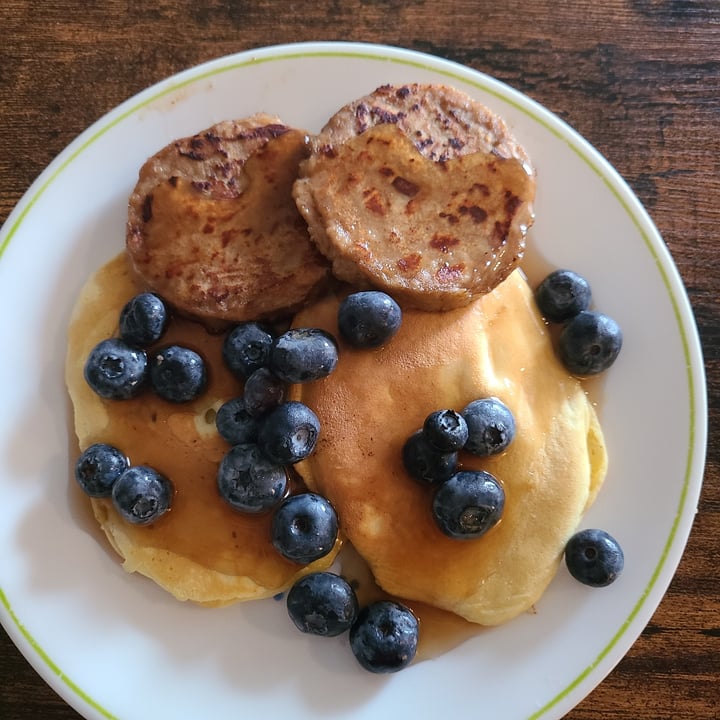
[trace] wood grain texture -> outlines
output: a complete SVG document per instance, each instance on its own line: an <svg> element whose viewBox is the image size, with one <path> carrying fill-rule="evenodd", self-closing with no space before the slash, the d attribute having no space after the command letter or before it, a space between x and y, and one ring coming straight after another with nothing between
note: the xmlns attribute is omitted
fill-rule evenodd
<svg viewBox="0 0 720 720"><path fill-rule="evenodd" d="M650 213L675 258L695 312L707 365L710 431L705 481L693 533L673 583L646 630L608 678L566 718L570 720L661 720L708 720L717 718L720 676L720 429L720 252L717 240L720 203L720 6L713 0L608 0L475 2L459 0L317 0L313 3L228 0L180 0L83 2L79 0L1 0L0 21L0 224L46 165L85 128L126 98L171 74L215 57L259 46L305 40L344 40L378 42L424 51L462 63L507 82L557 113L599 149L626 179ZM5 720L78 720L79 716L47 687L0 629L0 719Z"/></svg>

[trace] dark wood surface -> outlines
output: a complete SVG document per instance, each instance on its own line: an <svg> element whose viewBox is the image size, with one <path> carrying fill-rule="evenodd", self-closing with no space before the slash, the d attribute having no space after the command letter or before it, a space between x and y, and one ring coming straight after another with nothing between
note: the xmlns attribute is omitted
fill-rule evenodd
<svg viewBox="0 0 720 720"><path fill-rule="evenodd" d="M367 0L295 2L220 0L109 0L100 3L77 0L1 0L0 17L0 224L35 178L63 147L105 112L147 86L182 69L219 56L263 45L309 40L346 40L379 42L428 52L484 71L523 91L568 121L612 162L644 203L677 261L697 318L708 373L710 434L705 479L696 522L685 554L669 591L643 634L609 677L567 717L571 720L606 718L633 720L708 720L717 718L720 695L720 434L720 251L717 244L720 219L720 5L713 0L627 0L558 2L551 0L462 1L458 0ZM47 687L0 629L0 719L5 720L78 720L79 716Z"/></svg>

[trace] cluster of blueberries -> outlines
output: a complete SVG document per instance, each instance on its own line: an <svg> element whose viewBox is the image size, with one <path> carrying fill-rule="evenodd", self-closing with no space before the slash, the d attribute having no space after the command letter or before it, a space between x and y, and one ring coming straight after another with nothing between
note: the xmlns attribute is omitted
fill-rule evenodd
<svg viewBox="0 0 720 720"><path fill-rule="evenodd" d="M502 401L494 396L471 401L461 412L450 409L437 410L428 415L422 427L408 438L402 449L403 464L408 473L418 482L435 488L432 503L432 514L440 530L449 537L466 540L481 537L501 519L505 500L504 489L493 475L483 470L458 470L458 452L463 450L479 457L487 457L504 452L515 437L515 421L512 413Z"/></svg>
<svg viewBox="0 0 720 720"><path fill-rule="evenodd" d="M335 545L339 524L334 508L324 497L312 492L290 494L287 468L305 458L314 450L320 431L320 422L314 412L302 402L285 400L286 384L310 382L325 377L333 371L338 362L338 348L333 336L319 328L292 328L276 337L270 328L255 322L238 324L226 337L223 346L223 358L229 369L244 382L243 394L224 403L217 412L215 421L218 432L232 446L218 466L217 483L220 495L236 510L254 514L272 511L272 544L279 553L293 562L307 564L328 554Z"/></svg>
<svg viewBox="0 0 720 720"><path fill-rule="evenodd" d="M288 467L312 454L320 432L320 423L314 412L300 401L285 400L286 385L316 381L332 372L338 361L338 348L333 336L319 328L293 328L275 337L271 329L255 322L240 323L227 336L223 345L223 359L232 372L244 381L243 395L226 401L218 410L215 421L219 434L232 446L219 465L217 479L220 495L236 510L249 513L271 512L271 542L278 553L297 564L307 564L326 556L334 547L338 531L338 519L329 500L314 492L288 493ZM354 589L342 576L329 571L306 574L291 587L286 598L287 611L294 625L304 633L332 638L347 631L353 653L362 666L374 673L394 672L409 664L416 652L419 622L410 610L398 602L382 600L360 608ZM337 315L339 335L351 346L368 349L382 345L395 335L401 325L401 309L387 294L377 291L351 293L341 304Z"/></svg>
<svg viewBox="0 0 720 720"><path fill-rule="evenodd" d="M277 551L289 560L306 564L325 556L333 547L337 536L338 524L335 512L328 500L315 493L307 492L288 495L288 467L309 456L314 450L320 431L320 423L313 410L301 402L285 399L286 385L316 381L330 374L338 363L338 349L335 337L320 328L292 328L276 336L269 327L256 322L246 322L238 325L227 335L223 344L223 359L229 369L244 382L243 394L224 403L215 415L218 433L232 446L219 465L217 480L220 495L236 510L249 513L273 512L272 542ZM338 326L341 337L356 347L372 347L384 343L399 329L401 314L398 305L383 292L356 292L345 299L338 312Z"/></svg>
<svg viewBox="0 0 720 720"><path fill-rule="evenodd" d="M123 400L137 397L149 387L161 397L171 402L185 402L198 396L206 387L206 372L203 359L191 349L172 344L149 355L148 349L162 338L168 327L169 313L165 304L159 296L151 293L141 293L132 298L121 310L119 318L119 336L103 340L91 350L84 367L84 376L91 389L104 399ZM131 465L127 456L119 449L106 443L94 443L82 453L75 466L76 480L85 493L92 497L110 497L120 516L130 523L144 526L153 522L170 509L174 491L170 480L154 468L143 465Z"/></svg>
<svg viewBox="0 0 720 720"><path fill-rule="evenodd" d="M297 628L302 632L325 637L335 637L349 630L349 641L352 652L362 667L371 672L381 674L397 672L407 666L414 659L417 649L419 626L417 618L407 606L392 600L377 600L360 608L354 590L344 578L331 572L317 572L305 576L296 582L288 593L286 601L289 616Z"/></svg>
<svg viewBox="0 0 720 720"><path fill-rule="evenodd" d="M88 496L96 498L109 497L119 514L128 522L138 525L147 525L155 521L170 509L174 491L173 486L168 478L151 467L143 465L131 465L127 456L117 448L106 443L95 443L88 447L81 455L75 465L75 478L82 489Z"/></svg>
<svg viewBox="0 0 720 720"><path fill-rule="evenodd" d="M100 396L106 399L119 400L137 397L149 387L165 400L177 403L186 402L196 398L204 391L207 381L207 374L203 358L192 349L179 345L169 345L150 354L147 349L156 344L164 335L169 323L169 312L163 300L153 293L145 292L134 296L121 310L119 321L119 336L106 339L97 344L91 351L84 367L84 375L89 386Z"/></svg>
<svg viewBox="0 0 720 720"><path fill-rule="evenodd" d="M536 289L535 298L538 308L546 320L553 323L564 323L558 341L558 350L561 361L570 372L581 377L589 377L605 371L615 362L621 349L623 338L621 328L614 319L600 312L588 309L591 301L591 289L587 280L575 272L567 269L558 269L546 276Z"/></svg>

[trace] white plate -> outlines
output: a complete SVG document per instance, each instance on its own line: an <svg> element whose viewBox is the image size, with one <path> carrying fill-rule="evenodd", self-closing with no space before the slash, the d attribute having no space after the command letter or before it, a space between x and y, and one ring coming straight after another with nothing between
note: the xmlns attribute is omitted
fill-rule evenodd
<svg viewBox="0 0 720 720"><path fill-rule="evenodd" d="M4 347L0 357L0 548L0 617L7 631L42 677L86 718L153 719L249 717L374 718L391 716L436 717L471 711L496 720L560 718L597 685L637 638L661 599L679 562L694 516L703 471L706 435L706 408L703 364L691 311L679 276L660 236L636 198L607 162L567 125L523 95L475 71L433 57L387 47L347 44L300 44L252 51L214 61L161 82L118 107L82 134L41 174L6 222L0 235L0 316ZM261 110L280 115L286 122L315 131L341 105L385 83L442 82L460 87L504 116L538 167L537 219L531 241L549 264L573 268L590 278L597 306L621 322L626 345L604 383L601 413L611 460L607 484L583 524L607 528L625 546L626 571L612 587L593 591L571 580L563 567L533 614L480 634L451 652L391 676L375 676L360 670L348 649L346 638L324 641L291 631L283 604L269 600L212 611L178 603L145 579L126 575L88 531L70 488L67 451L72 441L63 376L65 331L71 307L86 276L123 247L126 201L144 159L175 137L191 134L215 122Z"/></svg>

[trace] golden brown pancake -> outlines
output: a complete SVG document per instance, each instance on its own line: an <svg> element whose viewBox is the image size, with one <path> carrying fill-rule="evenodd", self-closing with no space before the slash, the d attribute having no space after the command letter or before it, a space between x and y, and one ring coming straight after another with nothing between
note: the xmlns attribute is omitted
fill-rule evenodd
<svg viewBox="0 0 720 720"><path fill-rule="evenodd" d="M312 407L321 420L321 435L314 454L298 466L307 484L328 497L337 509L345 535L369 565L379 585L391 594L449 610L477 624L495 625L509 620L534 605L556 573L565 545L604 481L607 461L601 429L592 406L578 380L570 376L556 358L546 325L537 311L529 286L517 271L493 291L463 308L443 313L406 311L398 335L377 350L357 350L343 344L335 372L319 382L294 387L294 396ZM516 438L504 454L483 460L461 452L462 467L489 470L506 490L505 509L500 523L479 539L458 541L441 534L431 515L431 490L414 482L402 467L401 446L433 410L449 408L460 410L474 398L497 396L513 411L517 426ZM298 314L296 325L317 325L337 334L338 298L328 298Z"/></svg>
<svg viewBox="0 0 720 720"><path fill-rule="evenodd" d="M138 291L125 253L98 270L85 284L70 321L65 379L74 408L75 427L81 451L96 442L110 443L125 452L133 463L150 465L171 479L176 489L171 510L151 526L134 526L121 519L108 499L91 499L93 511L109 542L123 559L124 569L149 577L180 600L189 600L212 606L271 596L289 587L298 577L312 570L324 569L332 563L340 543L330 555L308 566L299 566L281 557L270 544L270 515L248 516L233 510L218 494L216 479L217 466L229 447L215 430L214 411L227 399L241 394L242 388L225 367L221 357L222 336L208 334L200 324L174 317L162 343L182 342L201 352L209 366L209 387L198 400L179 405L169 403L148 392L133 400L114 401L101 399L87 386L82 373L88 355L94 344L117 333L120 308Z"/></svg>
<svg viewBox="0 0 720 720"><path fill-rule="evenodd" d="M329 265L309 239L307 228L292 199L291 190L300 162L307 154L304 132L284 125L274 116L256 115L246 119L219 123L193 136L176 140L145 161L129 202L126 245L135 271L147 287L157 292L182 313L215 325L270 317L297 309L328 275Z"/></svg>
<svg viewBox="0 0 720 720"><path fill-rule="evenodd" d="M494 288L515 268L523 254L527 229L533 223L534 173L527 155L498 116L460 91L443 85L385 86L339 110L311 142L312 154L300 164L300 176L292 191L318 248L332 261L334 275L352 284L373 286L389 292L402 305L429 310L444 310L459 307Z"/></svg>

